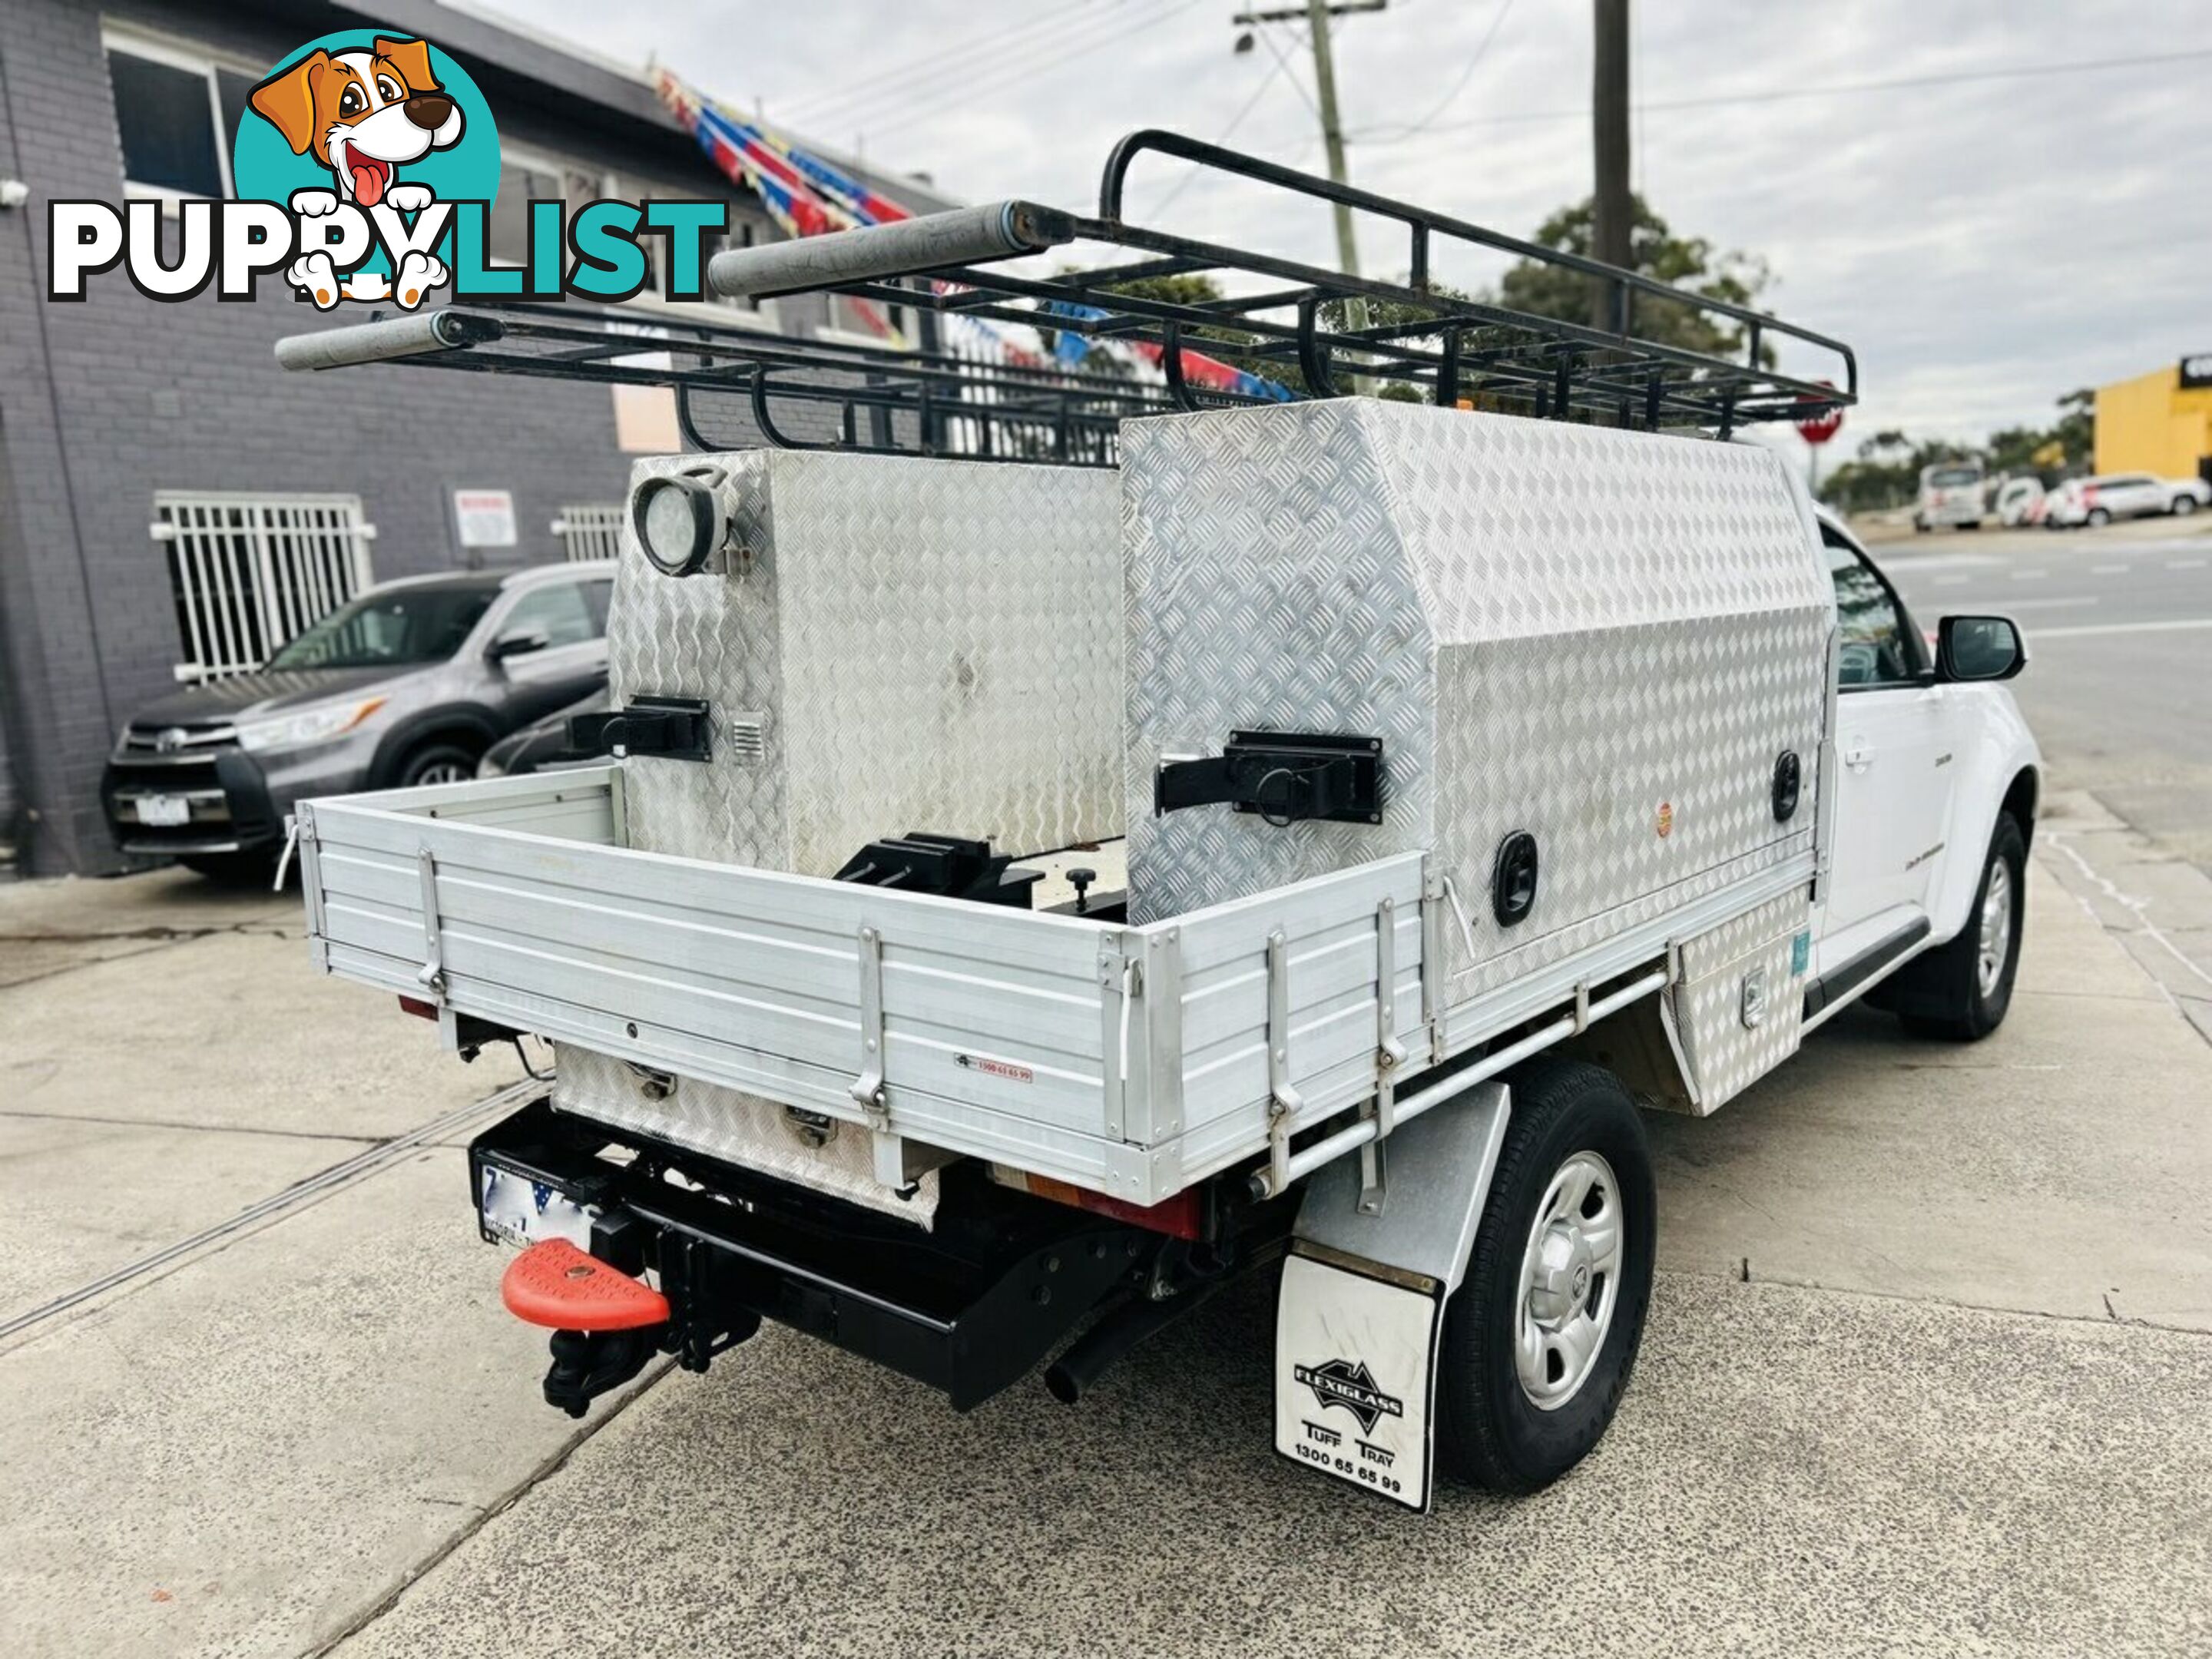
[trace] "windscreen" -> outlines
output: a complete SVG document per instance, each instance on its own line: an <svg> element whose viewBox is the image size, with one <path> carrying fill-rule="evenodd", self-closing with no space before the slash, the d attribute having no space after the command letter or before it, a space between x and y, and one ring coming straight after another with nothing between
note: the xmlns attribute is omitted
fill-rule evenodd
<svg viewBox="0 0 2212 1659"><path fill-rule="evenodd" d="M1929 474L1929 486L1936 489L1954 489L1971 486L1978 483L1980 475L1975 469L1965 467L1936 468Z"/></svg>
<svg viewBox="0 0 2212 1659"><path fill-rule="evenodd" d="M280 670L374 667L428 663L451 658L489 607L494 593L489 589L472 587L426 587L365 594L313 624L270 658L267 667Z"/></svg>

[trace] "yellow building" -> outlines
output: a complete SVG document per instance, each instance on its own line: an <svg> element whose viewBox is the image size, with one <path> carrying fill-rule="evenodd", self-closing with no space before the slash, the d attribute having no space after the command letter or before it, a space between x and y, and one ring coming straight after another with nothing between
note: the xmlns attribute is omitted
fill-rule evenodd
<svg viewBox="0 0 2212 1659"><path fill-rule="evenodd" d="M2100 474L2145 471L2166 478L2212 477L2212 353L2196 355L2136 378L2099 387L2095 393L2095 471Z"/></svg>

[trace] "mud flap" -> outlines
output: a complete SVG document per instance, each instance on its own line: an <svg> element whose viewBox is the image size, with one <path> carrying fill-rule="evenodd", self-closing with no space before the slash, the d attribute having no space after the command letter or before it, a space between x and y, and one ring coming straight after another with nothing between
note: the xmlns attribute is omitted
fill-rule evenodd
<svg viewBox="0 0 2212 1659"><path fill-rule="evenodd" d="M1362 1212L1359 1161L1344 1158L1316 1172L1307 1187L1282 1280L1279 1305L1274 1386L1276 1449L1292 1461L1424 1512L1431 1501L1437 1365L1445 1302L1461 1283L1497 1164L1510 1108L1506 1085L1491 1082L1404 1125L1387 1139L1380 1212Z"/></svg>

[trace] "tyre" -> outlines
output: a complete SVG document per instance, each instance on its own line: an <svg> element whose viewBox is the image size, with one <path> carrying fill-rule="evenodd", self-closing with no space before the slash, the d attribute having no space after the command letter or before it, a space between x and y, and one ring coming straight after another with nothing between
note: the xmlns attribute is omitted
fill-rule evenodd
<svg viewBox="0 0 2212 1659"><path fill-rule="evenodd" d="M1625 1089L1611 1073L1583 1063L1540 1056L1507 1073L1512 1101L1506 1135L1463 1283L1447 1307L1437 1377L1438 1464L1446 1475L1502 1492L1530 1492L1558 1480L1592 1449L1611 1422L1632 1369L1650 1298L1656 1201L1645 1129Z"/></svg>
<svg viewBox="0 0 2212 1659"><path fill-rule="evenodd" d="M478 757L474 750L451 739L430 742L407 754L394 779L394 787L405 787L466 781L475 777Z"/></svg>
<svg viewBox="0 0 2212 1659"><path fill-rule="evenodd" d="M2090 510L2087 516L2086 522L2089 527L2102 527L2111 523L2111 514L2106 509L2100 507Z"/></svg>
<svg viewBox="0 0 2212 1659"><path fill-rule="evenodd" d="M1912 526L1916 533L1926 534L1930 527L1926 519L1923 516L1916 514L1912 520Z"/></svg>
<svg viewBox="0 0 2212 1659"><path fill-rule="evenodd" d="M1978 532L1983 526L1984 520L1978 518L1973 520L1963 521L1958 527L1963 531Z"/></svg>
<svg viewBox="0 0 2212 1659"><path fill-rule="evenodd" d="M1914 960L1869 996L1872 1005L1899 1013L1908 1029L1923 1036L1956 1042L1977 1041L1992 1033L2004 1019L2014 988L2025 924L2025 837L2018 823L2008 815L2000 816L1966 925L1954 940Z"/></svg>
<svg viewBox="0 0 2212 1659"><path fill-rule="evenodd" d="M2175 497L2171 508L2172 514L2176 516L2187 516L2194 514L2198 508L2199 503L2192 495L2183 494Z"/></svg>

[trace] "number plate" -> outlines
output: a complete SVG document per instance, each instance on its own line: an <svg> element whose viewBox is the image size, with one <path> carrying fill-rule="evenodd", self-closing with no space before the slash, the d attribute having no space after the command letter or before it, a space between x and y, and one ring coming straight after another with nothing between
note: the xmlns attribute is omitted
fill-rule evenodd
<svg viewBox="0 0 2212 1659"><path fill-rule="evenodd" d="M175 827L188 823L191 817L190 803L184 796L155 794L138 796L136 802L137 821L143 825L160 827Z"/></svg>
<svg viewBox="0 0 2212 1659"><path fill-rule="evenodd" d="M582 1250L590 1250L592 1212L551 1187L485 1163L480 1171L479 1209L483 1227L502 1242L520 1248L555 1237L565 1238Z"/></svg>
<svg viewBox="0 0 2212 1659"><path fill-rule="evenodd" d="M1419 1510L1429 1504L1434 1372L1442 1309L1437 1297L1294 1254L1285 1264L1279 1307L1275 1375L1277 1450L1295 1462Z"/></svg>

